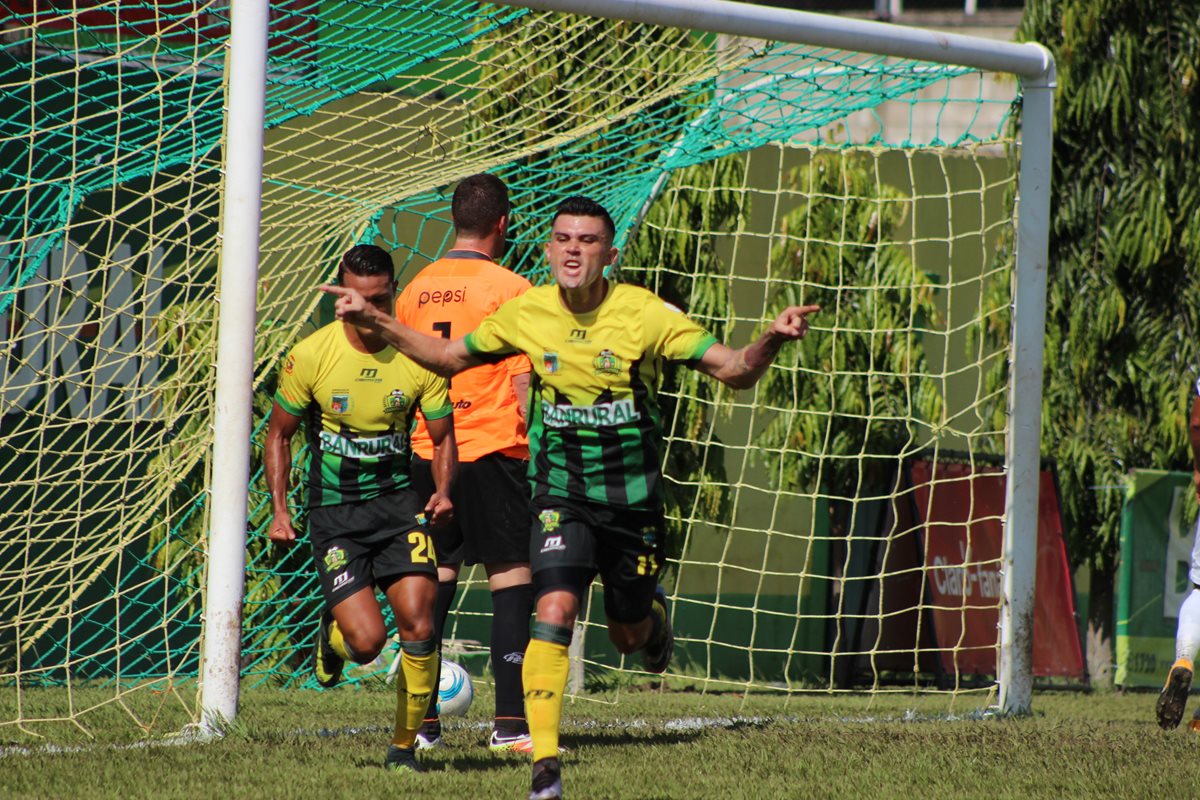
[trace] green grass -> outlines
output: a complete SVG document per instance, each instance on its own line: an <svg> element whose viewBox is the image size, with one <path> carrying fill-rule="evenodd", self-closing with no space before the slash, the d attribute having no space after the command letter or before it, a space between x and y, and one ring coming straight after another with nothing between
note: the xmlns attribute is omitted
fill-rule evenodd
<svg viewBox="0 0 1200 800"><path fill-rule="evenodd" d="M1200 737L1183 730L1164 734L1153 722L1154 694L1038 693L1033 716L1019 719L978 718L973 697L951 714L946 697L804 697L623 690L618 702L568 701L563 728L565 790L570 798L1035 798L1153 798L1190 796L1200 784ZM112 714L111 727L125 732L105 743L80 737L54 745L11 728L3 729L0 792L6 798L92 797L521 798L528 792L529 764L522 756L494 756L484 748L490 698L483 688L468 717L448 724L447 747L424 754L425 775L393 775L380 768L390 732L394 695L389 691L341 689L327 692L259 689L244 693L239 718L228 736L213 742L172 745L161 736L130 743L128 712L112 707L93 713ZM159 724L175 712L159 708ZM129 705L157 701L133 697Z"/></svg>

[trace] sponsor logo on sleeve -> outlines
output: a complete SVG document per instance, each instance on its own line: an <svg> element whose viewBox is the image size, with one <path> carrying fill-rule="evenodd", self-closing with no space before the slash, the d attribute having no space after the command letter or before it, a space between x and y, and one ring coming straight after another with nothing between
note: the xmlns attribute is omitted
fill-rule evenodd
<svg viewBox="0 0 1200 800"><path fill-rule="evenodd" d="M286 359L284 365L284 372L289 375L293 373L295 369L295 355L289 354Z"/></svg>

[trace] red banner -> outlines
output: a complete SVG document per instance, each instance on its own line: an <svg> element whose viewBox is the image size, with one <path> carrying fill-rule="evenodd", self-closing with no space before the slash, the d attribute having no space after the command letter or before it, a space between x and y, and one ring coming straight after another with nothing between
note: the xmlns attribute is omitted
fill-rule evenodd
<svg viewBox="0 0 1200 800"><path fill-rule="evenodd" d="M202 0L164 0L151 4L138 0L9 0L0 11L0 22L6 22L17 14L44 30L72 30L83 26L98 36L140 39L152 38L172 44L210 41L228 36L228 17L205 11L211 4ZM294 56L299 53L307 57L315 44L317 24L312 12L316 4L311 0L277 0L270 4L269 44L272 54Z"/></svg>
<svg viewBox="0 0 1200 800"><path fill-rule="evenodd" d="M124 35L138 38L159 37L169 40L189 37L194 39L200 29L212 25L215 19L210 15L199 10L208 4L195 0L168 0L151 5L140 2L102 2L98 0L9 0L6 6L17 14L32 17L31 21L38 26L53 30L66 30L81 26L86 27L101 35Z"/></svg>
<svg viewBox="0 0 1200 800"><path fill-rule="evenodd" d="M916 461L910 466L917 520L922 524L927 598L943 669L950 674L996 674L999 608L1004 586L999 564L1002 555L1005 478L999 470L965 465ZM1074 601L1055 486L1051 473L1041 472L1033 640L1034 676L1084 678L1085 669L1075 618Z"/></svg>

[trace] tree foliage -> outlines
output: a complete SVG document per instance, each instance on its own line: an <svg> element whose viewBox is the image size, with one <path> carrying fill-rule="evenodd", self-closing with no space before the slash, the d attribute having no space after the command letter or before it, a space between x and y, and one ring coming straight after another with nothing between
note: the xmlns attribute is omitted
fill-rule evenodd
<svg viewBox="0 0 1200 800"><path fill-rule="evenodd" d="M1186 423L1188 391L1200 362L1200 184L1195 177L1200 158L1200 3L1165 0L1030 0L1018 35L1042 43L1054 53L1058 69L1055 115L1053 191L1048 285L1042 441L1044 454L1057 461L1064 517L1076 563L1088 563L1107 576L1115 573L1124 479L1130 468L1189 468Z"/></svg>
<svg viewBox="0 0 1200 800"><path fill-rule="evenodd" d="M845 498L894 481L898 454L915 449L942 417L943 397L929 369L917 326L938 324L933 282L913 263L907 247L887 241L911 213L912 198L878 180L870 156L827 151L816 154L808 165L790 171L786 182L810 201L786 214L779 228L780 246L775 249L772 265L778 305L817 303L823 307L816 320L835 320L824 330L783 354L796 369L769 370L759 391L758 403L774 408L828 410L828 414L778 414L757 439L767 458L778 458L781 484L798 491L820 490ZM831 458L805 457L814 452Z"/></svg>
<svg viewBox="0 0 1200 800"><path fill-rule="evenodd" d="M729 314L729 269L717 253L714 231L731 231L749 210L745 194L727 188L743 185L745 165L740 157L727 157L677 171L624 250L622 277L647 287L700 321L719 339L726 339L725 323ZM675 368L666 372L660 396L672 443L666 454L665 473L674 480L668 493L668 507L672 517L687 519L697 512L705 519L723 520L731 509L720 437L713 431L718 400L715 382L695 370ZM674 556L682 546L682 527L675 524L671 529L668 544Z"/></svg>

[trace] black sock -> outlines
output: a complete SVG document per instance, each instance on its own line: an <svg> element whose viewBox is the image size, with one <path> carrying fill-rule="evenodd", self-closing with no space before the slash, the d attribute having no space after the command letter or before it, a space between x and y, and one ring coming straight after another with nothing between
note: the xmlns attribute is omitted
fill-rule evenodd
<svg viewBox="0 0 1200 800"><path fill-rule="evenodd" d="M506 736L528 733L525 717L522 677L523 657L529 641L530 619L533 608L533 590L531 585L523 584L492 592L493 611L490 648L492 669L496 686L496 731Z"/></svg>
<svg viewBox="0 0 1200 800"><path fill-rule="evenodd" d="M435 688L439 685L440 675L440 660L443 633L450 608L453 602L457 586L457 581L438 582L433 622L434 626L433 637L437 645L439 657L437 670L434 682L435 691L432 692L425 716L426 720L432 720L437 718L437 711L438 693Z"/></svg>

